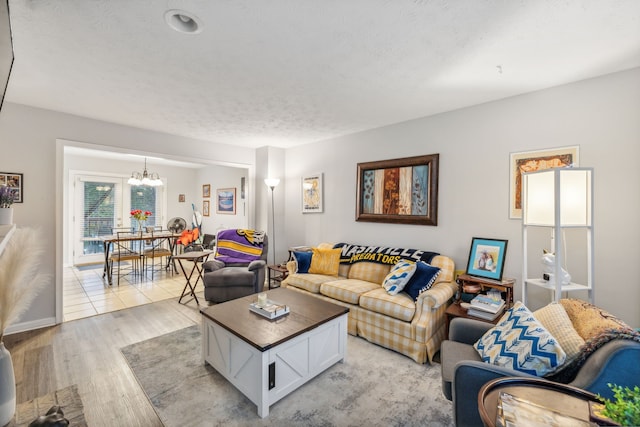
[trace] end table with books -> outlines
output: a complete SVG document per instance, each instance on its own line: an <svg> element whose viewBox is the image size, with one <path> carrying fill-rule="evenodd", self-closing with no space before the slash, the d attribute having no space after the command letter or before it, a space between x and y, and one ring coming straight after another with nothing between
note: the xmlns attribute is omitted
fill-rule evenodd
<svg viewBox="0 0 640 427"><path fill-rule="evenodd" d="M513 287L515 283L515 279L504 278L500 281L477 277L465 274L462 274L457 277L458 291L456 301L449 306L445 312L446 318L446 338L448 338L449 325L452 319L456 317L460 317L473 319L484 322L496 324L501 317L505 310L513 306ZM504 294L504 307L498 309L492 314L499 313L496 315L487 315L482 317L470 315L468 311L472 304L462 301L461 295L471 290L475 291L477 297L484 294L481 293L494 288Z"/></svg>

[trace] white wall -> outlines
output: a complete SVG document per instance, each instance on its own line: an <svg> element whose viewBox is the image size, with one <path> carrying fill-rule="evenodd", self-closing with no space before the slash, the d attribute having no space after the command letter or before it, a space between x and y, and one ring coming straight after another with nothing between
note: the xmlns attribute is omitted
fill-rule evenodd
<svg viewBox="0 0 640 427"><path fill-rule="evenodd" d="M0 171L20 172L24 174L24 204L14 204L14 222L19 226L39 227L42 231L41 238L46 244L46 257L41 260L40 268L54 277L61 289L62 278L61 273L62 259L62 236L65 232L64 227L57 231L57 227L63 227L62 206L63 171L57 172L56 160L63 165L62 149L58 148L57 139L83 142L98 147L106 146L121 152L148 153L177 160L192 161L248 168L251 181L255 167L255 150L246 148L197 140L108 123L66 114L5 102L0 115ZM10 326L8 333L52 324L55 320L56 307L61 301L56 291L56 284L52 281L36 298L30 308L15 325Z"/></svg>
<svg viewBox="0 0 640 427"><path fill-rule="evenodd" d="M640 259L640 227L636 218L640 209L640 169L636 166L640 155L640 68L473 107L286 150L286 246L313 245L323 241L386 245L434 250L450 256L456 261L456 269L465 270L472 237L502 238L509 240L504 276L517 278L516 298L521 299L522 241L520 220L509 220L509 154L515 152L576 145L580 146L580 165L595 167L595 303L636 327L640 326L640 286L631 267ZM440 153L438 226L425 226L355 222L356 164L362 162L399 158L434 153ZM301 214L300 180L303 175L324 171L324 214ZM528 296L533 309L549 300L548 293L532 292ZM587 298L578 292L569 296Z"/></svg>
<svg viewBox="0 0 640 427"><path fill-rule="evenodd" d="M248 178L248 169L219 166L211 166L199 170L197 177L197 197L196 208L203 214L203 201L207 199L210 203L210 217L203 216L202 225L202 232L209 234L216 234L217 230L223 228L248 228L249 210L250 207L248 198L242 199L240 187L242 177ZM226 189L229 188L236 188L236 214L217 213L216 206L217 189ZM210 198L204 198L202 187L205 183L210 185ZM186 219L188 219L189 225L192 217L190 214Z"/></svg>

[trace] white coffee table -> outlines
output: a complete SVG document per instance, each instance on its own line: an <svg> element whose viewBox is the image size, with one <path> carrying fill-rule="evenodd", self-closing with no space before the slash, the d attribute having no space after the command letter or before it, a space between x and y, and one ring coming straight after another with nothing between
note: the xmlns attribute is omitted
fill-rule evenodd
<svg viewBox="0 0 640 427"><path fill-rule="evenodd" d="M291 313L278 319L269 320L249 310L249 304L257 300L257 295L252 295L202 309L202 353L203 363L207 362L256 405L258 414L262 418L268 416L270 406L336 363L345 361L347 340L347 308L287 289L274 289L267 292L269 299L288 305Z"/></svg>

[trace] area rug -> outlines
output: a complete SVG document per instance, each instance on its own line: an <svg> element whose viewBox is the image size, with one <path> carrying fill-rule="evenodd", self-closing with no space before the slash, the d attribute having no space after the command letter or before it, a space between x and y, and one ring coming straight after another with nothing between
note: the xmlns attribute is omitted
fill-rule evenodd
<svg viewBox="0 0 640 427"><path fill-rule="evenodd" d="M452 426L452 405L441 394L440 365L419 365L406 357L353 336L348 336L347 359L345 363L338 363L270 407L269 417L262 419L258 416L256 406L210 366L201 364L201 335L199 326L192 326L166 335L124 347L121 351L160 418L166 427L181 426L414 426Z"/></svg>
<svg viewBox="0 0 640 427"><path fill-rule="evenodd" d="M11 427L26 427L41 415L46 414L49 409L55 405L61 406L66 419L69 420L69 426L78 427L86 427L83 404L78 392L76 385L70 386L19 404L17 405L15 417L9 425Z"/></svg>

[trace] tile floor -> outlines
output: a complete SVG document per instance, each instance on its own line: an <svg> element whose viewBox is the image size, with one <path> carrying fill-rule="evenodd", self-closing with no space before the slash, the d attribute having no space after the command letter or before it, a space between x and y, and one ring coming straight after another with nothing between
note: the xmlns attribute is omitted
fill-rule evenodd
<svg viewBox="0 0 640 427"><path fill-rule="evenodd" d="M106 279L102 279L102 264L78 267L68 267L64 268L63 315L64 321L69 321L150 303L162 300L180 297L186 281L182 273L174 273L170 271L156 271L152 281L150 272L145 275L129 275L121 278L119 286L114 282L113 286L108 285ZM196 293L201 304L206 304L203 294L202 283L198 282ZM192 299L188 304L196 304ZM188 301L185 297L182 302Z"/></svg>

